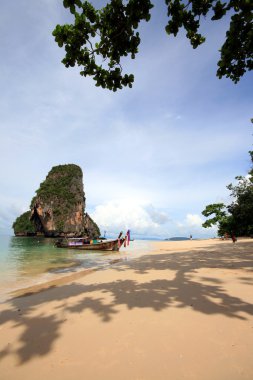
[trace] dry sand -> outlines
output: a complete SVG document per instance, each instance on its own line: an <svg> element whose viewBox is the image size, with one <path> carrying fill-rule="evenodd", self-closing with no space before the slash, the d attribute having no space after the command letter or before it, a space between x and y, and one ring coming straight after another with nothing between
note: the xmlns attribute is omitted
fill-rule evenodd
<svg viewBox="0 0 253 380"><path fill-rule="evenodd" d="M48 289L32 288L27 291L30 295L16 297L0 306L0 380L24 379L28 380L103 379L113 380L130 379L173 379L226 380L253 379L253 239L244 239L237 242L213 240L155 243L153 252L137 259L115 263L110 269L95 271L86 276L69 277L60 283L55 282L48 285Z"/></svg>

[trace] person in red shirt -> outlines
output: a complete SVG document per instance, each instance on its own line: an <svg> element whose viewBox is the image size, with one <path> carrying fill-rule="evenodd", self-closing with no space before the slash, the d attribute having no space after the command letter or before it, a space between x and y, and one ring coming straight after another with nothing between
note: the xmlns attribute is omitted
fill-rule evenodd
<svg viewBox="0 0 253 380"><path fill-rule="evenodd" d="M231 236L233 242L234 244L237 240L234 233L232 233Z"/></svg>

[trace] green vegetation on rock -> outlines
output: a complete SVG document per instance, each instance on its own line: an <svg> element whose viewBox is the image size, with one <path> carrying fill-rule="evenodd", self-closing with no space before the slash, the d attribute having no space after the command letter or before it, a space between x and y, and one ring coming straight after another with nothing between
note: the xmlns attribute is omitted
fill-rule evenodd
<svg viewBox="0 0 253 380"><path fill-rule="evenodd" d="M61 199L61 203L64 200L66 204L65 206L70 206L82 201L83 193L82 185L81 187L78 179L83 177L82 172L79 166L72 164L66 165L61 165L53 167L47 176L45 180L41 183L39 188L36 192L36 196L32 200L30 207L31 208L34 206L34 202L39 198L43 200L46 204L48 202L52 202L55 200ZM58 209L57 212L61 214L61 209Z"/></svg>
<svg viewBox="0 0 253 380"><path fill-rule="evenodd" d="M21 234L26 235L33 234L36 232L34 223L30 221L30 217L31 213L32 212L28 211L24 213L16 219L12 226L13 229L15 234Z"/></svg>

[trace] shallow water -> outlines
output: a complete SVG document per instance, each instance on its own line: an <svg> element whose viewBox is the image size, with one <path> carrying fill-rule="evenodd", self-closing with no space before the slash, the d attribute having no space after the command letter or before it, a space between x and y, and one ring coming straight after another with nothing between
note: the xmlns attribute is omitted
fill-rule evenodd
<svg viewBox="0 0 253 380"><path fill-rule="evenodd" d="M9 298L9 293L15 290L38 284L58 278L70 273L85 269L94 268L105 268L111 265L115 259L122 259L126 260L140 256L153 249L150 242L138 240L133 241L126 248L122 247L120 252L100 252L88 251L82 252L73 250L55 248L54 244L56 239L50 239L39 237L20 237L0 236L0 303Z"/></svg>

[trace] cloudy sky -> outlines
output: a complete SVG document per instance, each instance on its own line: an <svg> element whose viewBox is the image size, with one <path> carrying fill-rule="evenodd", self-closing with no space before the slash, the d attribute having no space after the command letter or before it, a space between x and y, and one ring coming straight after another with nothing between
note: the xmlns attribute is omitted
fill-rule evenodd
<svg viewBox="0 0 253 380"><path fill-rule="evenodd" d="M151 22L141 24L141 44L137 58L125 61L124 71L136 75L133 89L124 89L115 93L95 87L92 79L86 79L80 76L77 69L67 69L60 63L65 52L56 45L51 34L56 24L61 24L69 20L68 12L63 8L61 0L15 0L0 3L0 154L0 233L12 233L11 224L21 212L28 210L31 198L52 167L59 164L74 163L82 168L84 175L84 184L87 201L87 210L104 232L117 234L120 229L130 228L135 237L150 236L163 238L175 236L213 237L216 231L201 228L202 219L201 212L207 204L219 201L227 202L229 194L226 185L233 181L235 175L245 175L251 166L248 152L252 147L252 126L249 119L253 117L253 73L247 73L236 86L230 79L217 80L216 67L219 56L218 52L225 35L228 20L204 23L203 30L207 38L206 43L194 51L182 32L178 38L166 36L164 29L166 22L166 8L162 1L155 1Z"/></svg>

